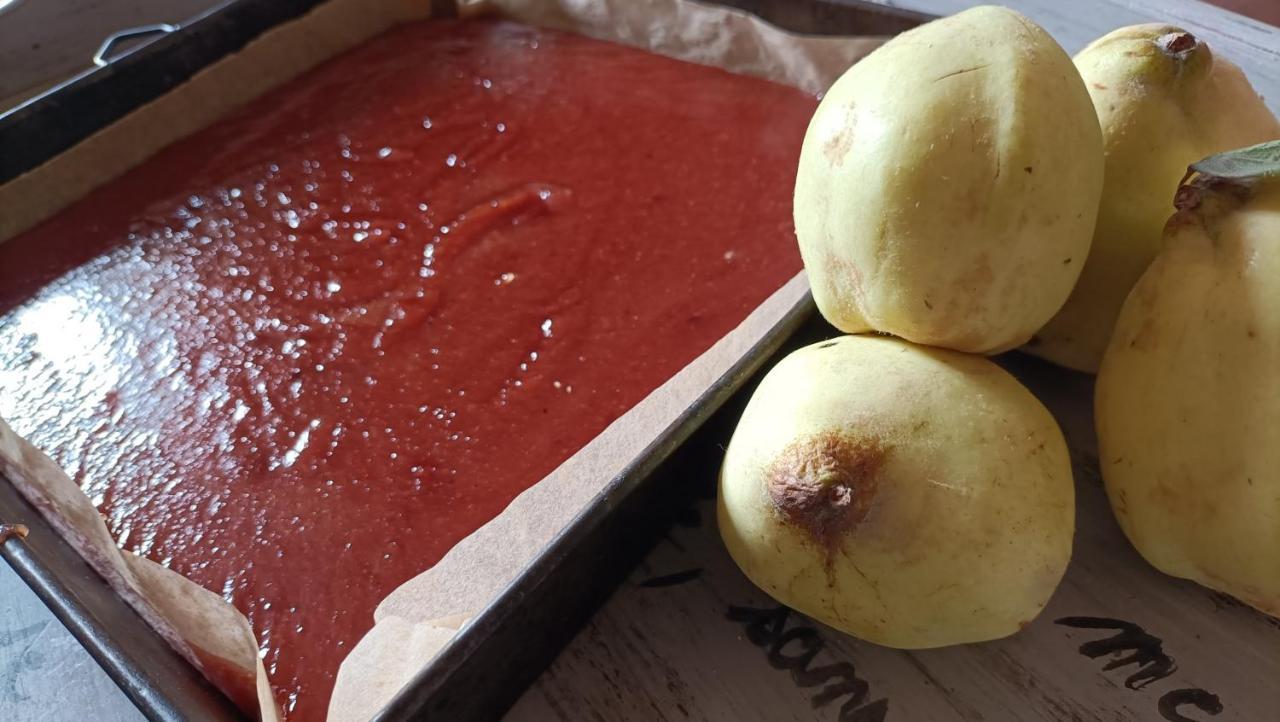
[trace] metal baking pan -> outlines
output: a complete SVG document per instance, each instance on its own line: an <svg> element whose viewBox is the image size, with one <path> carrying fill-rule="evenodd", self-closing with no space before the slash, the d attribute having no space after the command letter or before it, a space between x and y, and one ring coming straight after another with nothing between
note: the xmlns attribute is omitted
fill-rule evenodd
<svg viewBox="0 0 1280 722"><path fill-rule="evenodd" d="M744 388L771 357L805 339L829 333L807 296L730 370L710 387L628 467L607 485L601 498L575 518L520 576L454 637L430 666L422 670L378 716L379 720L495 718L510 706L668 528L681 503L708 486L690 482L692 475L714 479L717 442L722 442L745 398ZM204 67L237 50L262 33L321 4L322 0L232 0L98 65L0 115L0 184L36 167L143 104L163 95ZM155 720L234 720L241 715L129 608L3 479L0 483L0 522L21 522L32 528L28 540L12 539L2 545L2 554L146 716ZM929 19L924 15L853 0L725 0L783 28L802 33L841 35L894 35ZM126 30L108 39L99 55L110 55L112 40L131 36ZM453 2L433 2L437 15L452 13Z"/></svg>

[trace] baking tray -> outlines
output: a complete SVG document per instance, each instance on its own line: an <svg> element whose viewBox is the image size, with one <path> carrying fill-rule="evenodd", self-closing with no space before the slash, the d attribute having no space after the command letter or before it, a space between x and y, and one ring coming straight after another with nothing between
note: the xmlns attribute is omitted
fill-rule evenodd
<svg viewBox="0 0 1280 722"><path fill-rule="evenodd" d="M744 402L743 388L779 349L825 331L807 295L727 373L716 381L627 468L607 484L601 496L570 523L516 579L450 641L431 665L420 672L377 716L378 720L495 718L508 708L661 536L698 487L686 482L690 466L715 466L715 445ZM204 67L236 51L266 31L321 4L323 0L230 0L49 90L0 115L0 184L36 167L138 107L163 95ZM0 522L23 522L33 530L27 540L11 539L2 546L3 555L145 715L153 720L239 720L239 713L120 599L17 493L7 479L0 478ZM756 14L782 28L803 33L842 35L893 35L930 19L925 15L853 0L729 0L721 2ZM435 15L452 15L453 2L432 2Z"/></svg>

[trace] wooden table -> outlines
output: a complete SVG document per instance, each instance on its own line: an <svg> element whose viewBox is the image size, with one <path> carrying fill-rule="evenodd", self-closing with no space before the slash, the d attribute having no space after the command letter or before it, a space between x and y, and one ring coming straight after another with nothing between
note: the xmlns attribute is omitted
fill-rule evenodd
<svg viewBox="0 0 1280 722"><path fill-rule="evenodd" d="M993 642L917 652L893 650L858 641L787 610L752 585L735 567L716 534L713 499L706 499L692 508L513 708L508 719L521 722L594 719L817 720L872 722L883 720L1227 720L1257 722L1280 720L1280 622L1199 586L1159 574L1136 554L1114 522L1098 473L1091 413L1092 379L1016 353L998 360L1033 390L1058 419L1071 447L1077 494L1077 529L1072 564L1045 612L1017 636ZM715 467L690 469L690 483L702 484ZM1195 703L1221 711L1214 717L1196 710ZM1142 672L1158 673L1148 683Z"/></svg>
<svg viewBox="0 0 1280 722"><path fill-rule="evenodd" d="M1276 640L1280 622L1243 608L1228 598L1160 575L1141 562L1114 525L1098 482L1089 409L1090 381L1013 354L1005 362L1045 400L1064 427L1075 453L1080 528L1072 568L1049 608L1023 635L993 644L911 653L866 645L780 608L741 576L718 542L709 500L693 507L512 709L511 720L656 719L735 720L1116 719L1280 720L1280 646L1258 646L1258 639ZM0 567L0 719L13 720L136 720L142 717L8 568ZM83 68L103 36L116 29L149 23L181 21L215 4L210 0L26 0L0 18L0 98L18 99ZM1110 29L1139 22L1164 21L1182 25L1242 66L1273 109L1280 112L1280 29L1192 0L1005 0L1045 26L1071 53ZM1112 654L1093 659L1078 652L1082 643L1120 638L1116 649L1145 654L1144 661L1176 658L1177 672L1150 684L1124 684L1139 663L1104 669ZM1082 629L1053 621L1068 616L1104 616L1142 621L1147 638L1128 628ZM1218 0L1222 4L1280 25L1280 0ZM971 0L898 0L897 6L940 15L980 3ZM1216 717L1196 709L1213 708L1214 696L1223 707ZM705 485L706 468L690 471Z"/></svg>

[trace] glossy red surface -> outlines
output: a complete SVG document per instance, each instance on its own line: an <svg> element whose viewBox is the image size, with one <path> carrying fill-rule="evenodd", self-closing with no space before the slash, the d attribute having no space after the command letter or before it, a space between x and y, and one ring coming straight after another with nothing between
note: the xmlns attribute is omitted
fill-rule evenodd
<svg viewBox="0 0 1280 722"><path fill-rule="evenodd" d="M371 624L373 607L387 592L424 569L726 332L801 267L789 221L795 162L814 99L795 90L584 38L507 24L430 22L406 25L334 60L155 157L0 250L0 415L63 465L100 507L120 545L153 558L231 600L255 627L278 698L294 719L321 719L339 661Z"/></svg>

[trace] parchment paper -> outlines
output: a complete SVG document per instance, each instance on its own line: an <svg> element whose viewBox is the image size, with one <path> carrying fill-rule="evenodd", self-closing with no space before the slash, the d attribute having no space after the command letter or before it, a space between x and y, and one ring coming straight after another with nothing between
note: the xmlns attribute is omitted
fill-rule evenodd
<svg viewBox="0 0 1280 722"><path fill-rule="evenodd" d="M342 664L328 716L335 720L366 720L445 645L462 625L513 579L589 501L798 302L808 287L802 273L776 292L732 332L653 393L547 477L515 499L505 511L455 547L437 566L394 590L376 610L376 624ZM0 242L29 228L173 142L216 120L233 108L326 59L398 23L428 15L426 0L332 0L304 17L277 28L173 90L40 167L0 187ZM82 555L165 639L250 714L276 721L278 714L248 621L222 598L159 565L118 548L94 506L64 471L0 420L0 469ZM462 14L496 13L531 24L572 31L819 92L881 41L869 38L819 38L792 36L741 12L679 0L504 0L464 3Z"/></svg>
<svg viewBox="0 0 1280 722"><path fill-rule="evenodd" d="M515 578L557 534L712 383L721 376L802 298L808 287L802 272L781 288L727 336L651 394L543 480L517 497L502 513L454 547L438 564L388 595L375 611L375 626L349 653L339 672L329 711L329 721L367 720L442 649L463 624ZM467 4L463 12L497 12L514 19L644 48L656 53L784 83L816 93L824 91L846 69L881 43L880 39L803 37L785 33L746 13L679 0L546 0L498 0Z"/></svg>

